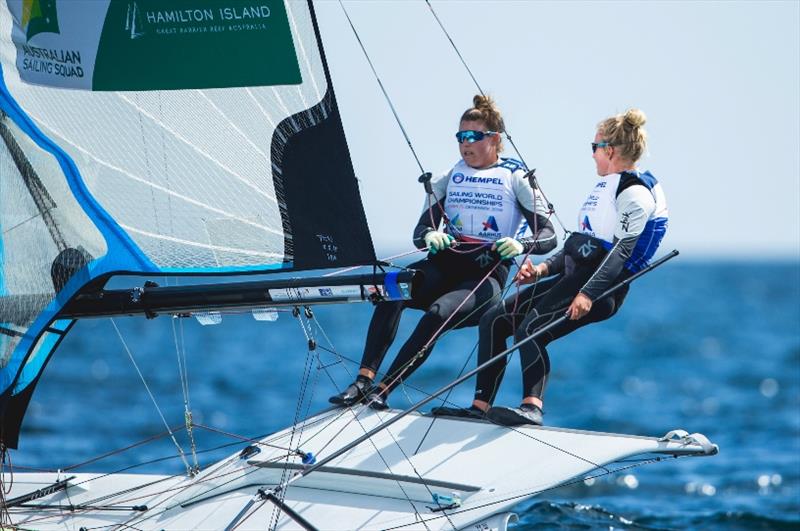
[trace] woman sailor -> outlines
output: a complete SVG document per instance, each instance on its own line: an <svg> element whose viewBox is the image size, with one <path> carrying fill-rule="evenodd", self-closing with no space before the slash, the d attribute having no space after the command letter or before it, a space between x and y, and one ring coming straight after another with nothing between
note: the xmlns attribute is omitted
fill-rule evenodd
<svg viewBox="0 0 800 531"><path fill-rule="evenodd" d="M503 130L503 119L491 98L478 95L473 98L473 107L463 113L456 136L462 159L448 172L431 180L432 193L414 231L413 241L417 247L429 249L428 257L408 267L424 271L424 284L409 301L378 303L371 321L358 376L344 391L330 398L331 403L348 406L366 399L371 408L387 409L386 396L425 361L439 335L446 329L477 325L481 315L497 299L505 283L512 258L524 253L545 254L556 247L556 238L543 200L524 178L526 171L519 161L497 156L503 150L499 132ZM426 311L403 346L379 386L373 386L373 381L396 334L402 311L409 307ZM523 216L534 231L532 238L515 238Z"/></svg>
<svg viewBox="0 0 800 531"><path fill-rule="evenodd" d="M502 362L491 365L478 374L473 404L467 409L444 407L434 408L433 415L484 416L501 425L542 424L543 395L550 371L550 361L546 346L552 341L588 324L608 319L618 311L627 292L626 287L599 301L594 300L608 288L643 268L655 252L667 228L668 215L665 197L660 185L650 171L640 172L635 165L646 149L645 114L636 108L601 121L591 146L599 179L581 209L578 218L579 229L568 237L563 249L542 263L535 266L526 260L516 277L519 284L534 284L499 304L483 315L479 328L479 365L506 349L506 338L513 335L518 342L566 313L569 318L544 334L520 346L524 399L519 407L490 407L506 368Z"/></svg>

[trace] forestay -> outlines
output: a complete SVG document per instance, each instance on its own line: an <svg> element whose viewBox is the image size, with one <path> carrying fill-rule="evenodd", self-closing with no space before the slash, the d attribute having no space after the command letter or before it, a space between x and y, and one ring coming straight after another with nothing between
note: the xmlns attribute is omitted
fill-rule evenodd
<svg viewBox="0 0 800 531"><path fill-rule="evenodd" d="M69 319L54 320L65 304L87 285L99 289L111 274L228 274L326 268L374 262L375 257L311 5L302 2L207 0L195 9L181 0L87 0L83 1L0 0L0 229L0 383L3 445L16 448L19 426L35 383L51 353L73 322Z"/></svg>

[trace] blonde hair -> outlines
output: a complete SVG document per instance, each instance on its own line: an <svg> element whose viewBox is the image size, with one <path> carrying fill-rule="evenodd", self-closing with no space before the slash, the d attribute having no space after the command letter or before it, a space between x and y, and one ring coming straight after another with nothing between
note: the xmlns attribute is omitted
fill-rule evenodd
<svg viewBox="0 0 800 531"><path fill-rule="evenodd" d="M473 106L465 111L462 115L460 121L483 121L488 130L500 133L505 131L504 123L501 115L496 106L495 102L491 97L478 94L473 97ZM503 151L502 138L498 136L497 151L499 152Z"/></svg>
<svg viewBox="0 0 800 531"><path fill-rule="evenodd" d="M601 138L612 146L618 147L621 157L632 162L637 162L647 149L647 133L643 127L646 122L646 117L643 111L632 107L624 113L607 118L598 124L598 131Z"/></svg>

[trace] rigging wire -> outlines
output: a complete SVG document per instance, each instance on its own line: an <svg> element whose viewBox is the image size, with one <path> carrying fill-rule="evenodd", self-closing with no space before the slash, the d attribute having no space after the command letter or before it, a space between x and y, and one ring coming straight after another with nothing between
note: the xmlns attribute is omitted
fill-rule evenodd
<svg viewBox="0 0 800 531"><path fill-rule="evenodd" d="M339 4L350 26L359 45L388 104L412 154L422 174L426 173L418 157L410 139L388 94L375 68L357 31L351 19L347 10L344 6L342 0L339 0Z"/></svg>
<svg viewBox="0 0 800 531"><path fill-rule="evenodd" d="M191 475L191 468L183 450L176 438L172 430L168 424L157 402L146 381L137 364L127 343L123 337L113 318L109 318L127 354L139 376L158 413L169 433L172 440L176 447L189 475Z"/></svg>
<svg viewBox="0 0 800 531"><path fill-rule="evenodd" d="M416 411L439 395L458 385L491 364L500 361L500 357L511 353L522 345L540 336L568 318L565 314L561 317L522 340L518 341L509 348L465 374L441 388L433 394L411 406L389 420L382 423L343 447L328 455L302 471L297 472L287 481L269 490L272 493L286 488L297 480L310 474L369 439L380 431L386 429L411 413ZM640 271L624 280L618 282L598 296L596 300L602 299L612 294L677 255L679 251L672 252L651 264ZM541 443L552 447L587 463L593 464L595 469L603 467L579 455L564 450L540 440Z"/></svg>
<svg viewBox="0 0 800 531"><path fill-rule="evenodd" d="M423 483L426 489L433 499L433 493L425 482L424 484L424 479L417 469L393 434L388 429L387 431L393 442L415 474ZM408 501L415 513L423 523L426 529L429 529L413 502L400 481L397 481L397 485ZM391 467L382 454L380 450L374 442L370 441L373 447L386 468L391 474ZM328 337L318 320L314 319L314 323L324 337L330 342ZM333 381L332 377L325 366L317 366L324 369L329 378ZM456 527L448 517L448 521L455 531ZM359 420L358 422L364 432L367 432ZM337 414L337 420L342 416ZM357 420L358 413L354 416ZM344 408L346 411L350 408Z"/></svg>
<svg viewBox="0 0 800 531"><path fill-rule="evenodd" d="M329 337L320 323L312 314L313 323L331 347L333 350L320 346L319 348L335 354L341 359L343 358L336 350ZM400 481L396 481L398 487L405 497L417 517L420 521L424 521L423 517L418 511L410 496ZM410 466L419 479L424 479L411 462L393 435L389 432L390 437L403 455ZM380 450L374 442L370 440L370 443L387 470L391 471L391 466ZM318 371L322 369L338 390L334 379L328 370L328 367L320 362L318 356ZM342 408L340 413L334 416L333 420L327 425L330 426L336 421L343 417L346 412L351 411L350 408ZM354 419L366 434L366 429L358 418L358 413L355 413ZM332 443L332 438L317 451L319 453ZM426 484L426 488L432 497L432 493ZM346 422L345 426L349 425L353 420ZM315 436L313 436L305 442L307 443ZM320 432L324 431L324 427Z"/></svg>
<svg viewBox="0 0 800 531"><path fill-rule="evenodd" d="M420 182L425 182L428 200L430 205L430 196L433 195L436 204L439 204L440 210L446 226L450 227L452 231L456 228L451 224L447 215L439 201L433 193L430 187L429 182L431 174L426 172L415 150L408 134L380 77L377 72L354 24L351 19L347 10L344 6L342 0L339 0L339 4L358 43L386 100L395 119L416 162L421 173ZM432 216L432 211L429 205L429 209Z"/></svg>
<svg viewBox="0 0 800 531"><path fill-rule="evenodd" d="M191 453L193 462L190 474L194 476L200 469L196 452L196 443L193 432L193 416L190 403L188 375L188 365L186 355L186 344L185 340L183 322L179 320L180 336L180 342L178 335L176 325L177 316L173 316L171 320L172 329L175 346L184 405L184 419L187 436L189 440Z"/></svg>
<svg viewBox="0 0 800 531"><path fill-rule="evenodd" d="M399 370L397 375L381 393L392 386L398 380L403 384L402 376L431 346L435 342L442 338L445 334L448 322L455 316L457 312L492 274L502 262L498 261L495 265L480 281L477 285L464 299L439 328L434 332L429 340L420 350L421 351ZM493 300L493 298L476 308L457 323L449 328L449 330L455 329L458 325L467 321L471 316L475 314L484 306ZM534 244L524 256L526 260L533 251L539 236L549 220L549 215L543 226L534 233ZM466 363L462 368L458 376L460 377L463 372L466 368ZM444 399L446 401L450 394L450 391ZM519 296L519 288L516 295ZM502 301L504 296L499 299ZM468 358L471 359L472 355Z"/></svg>
<svg viewBox="0 0 800 531"><path fill-rule="evenodd" d="M307 305L302 312L299 307L294 307L293 314L296 318L302 330L307 342L308 348L300 384L300 389L296 405L294 419L289 438L289 447L294 446L295 436L300 443L305 426L304 424L298 429L301 413L313 366L313 353L316 347L316 343L311 325L306 321L313 316L309 307ZM276 504L270 520L271 524L270 529L277 527L282 511L281 506ZM290 473L287 467L282 472L280 480L282 483L285 479L286 475ZM279 494L279 499L283 504L286 492L284 491ZM265 504L262 503L257 506L253 513ZM313 388L312 391L309 401L313 398ZM287 461L292 455L288 455L285 457Z"/></svg>
<svg viewBox="0 0 800 531"><path fill-rule="evenodd" d="M0 443L0 525L4 526L8 524L14 525L6 501L7 495L9 495L13 486L14 480L14 470L10 454L5 444ZM6 485L5 477L6 473L6 465L8 468L9 480Z"/></svg>
<svg viewBox="0 0 800 531"><path fill-rule="evenodd" d="M436 21L450 43L453 49L470 76L480 94L485 97L486 95L460 51L431 4L430 0L425 0L425 2ZM555 218L558 222L565 234L569 234L570 232L563 223L536 179L534 174L532 186L540 192L550 208ZM521 152L517 147L504 123L502 132L527 170L529 167L525 161Z"/></svg>

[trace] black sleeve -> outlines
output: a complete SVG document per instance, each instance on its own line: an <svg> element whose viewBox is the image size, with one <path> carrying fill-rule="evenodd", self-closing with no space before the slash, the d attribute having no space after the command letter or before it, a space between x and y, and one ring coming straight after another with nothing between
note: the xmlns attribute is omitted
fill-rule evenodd
<svg viewBox="0 0 800 531"><path fill-rule="evenodd" d="M557 245L557 239L552 222L546 217L540 214L534 213L519 205L518 206L526 220L532 233L531 237L522 238L518 240L523 246L524 252L538 255L547 253L553 250Z"/></svg>
<svg viewBox="0 0 800 531"><path fill-rule="evenodd" d="M548 271L548 276L550 276L563 273L565 269L565 252L563 248L562 249L550 257L546 259L544 263L547 265Z"/></svg>
<svg viewBox="0 0 800 531"><path fill-rule="evenodd" d="M624 265L630 257L635 247L640 235L620 239L615 236L613 246L592 276L581 289L580 292L586 295L594 301L600 295L607 289L608 289L621 273Z"/></svg>
<svg viewBox="0 0 800 531"><path fill-rule="evenodd" d="M444 204L445 198L441 198L438 202L433 204L427 209L423 211L415 228L413 234L413 244L419 249L423 249L427 246L423 238L427 233L438 229L440 223L442 219L442 213L444 209Z"/></svg>

